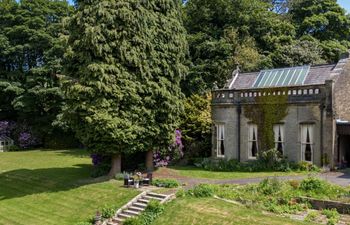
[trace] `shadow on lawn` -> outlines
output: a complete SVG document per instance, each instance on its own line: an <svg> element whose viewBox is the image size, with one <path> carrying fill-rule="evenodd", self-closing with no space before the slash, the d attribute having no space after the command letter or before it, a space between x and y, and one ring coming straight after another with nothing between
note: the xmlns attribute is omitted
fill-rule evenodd
<svg viewBox="0 0 350 225"><path fill-rule="evenodd" d="M107 180L107 178L101 179L94 179L90 178L90 173L92 166L87 164L80 164L73 167L61 168L46 168L29 170L31 169L21 169L9 171L0 174L0 201L2 200L20 197L28 195L54 192L65 191L89 184L103 182Z"/></svg>
<svg viewBox="0 0 350 225"><path fill-rule="evenodd" d="M70 149L66 150L62 150L57 152L62 155L72 156L80 158L88 158L90 157L90 153L85 149Z"/></svg>

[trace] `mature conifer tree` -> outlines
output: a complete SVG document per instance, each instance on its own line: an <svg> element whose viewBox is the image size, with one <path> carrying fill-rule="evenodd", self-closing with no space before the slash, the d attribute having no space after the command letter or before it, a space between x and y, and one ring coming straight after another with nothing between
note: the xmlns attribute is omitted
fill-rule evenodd
<svg viewBox="0 0 350 225"><path fill-rule="evenodd" d="M67 100L67 106L63 115L75 131L79 139L92 151L112 156L112 167L110 175L120 172L121 154L127 154L139 151L147 151L165 146L173 139L178 117L182 109L181 100L182 96L179 83L187 68L183 65L187 49L185 33L181 20L180 1L176 0L91 0L77 2L77 11L68 24L70 35L68 42L69 46L66 54L67 58L64 87Z"/></svg>

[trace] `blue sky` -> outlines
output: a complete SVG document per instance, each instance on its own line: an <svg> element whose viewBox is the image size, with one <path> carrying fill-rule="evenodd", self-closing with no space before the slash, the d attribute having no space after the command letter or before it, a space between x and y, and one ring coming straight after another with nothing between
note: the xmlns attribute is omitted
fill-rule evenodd
<svg viewBox="0 0 350 225"><path fill-rule="evenodd" d="M338 3L350 13L350 0L338 0Z"/></svg>

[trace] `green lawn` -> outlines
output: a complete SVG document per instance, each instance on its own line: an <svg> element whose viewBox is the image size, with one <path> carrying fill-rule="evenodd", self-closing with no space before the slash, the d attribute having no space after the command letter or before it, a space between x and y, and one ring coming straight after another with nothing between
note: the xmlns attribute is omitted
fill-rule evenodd
<svg viewBox="0 0 350 225"><path fill-rule="evenodd" d="M181 176L197 178L216 179L234 179L255 178L263 177L276 176L296 176L305 175L308 173L306 172L220 172L208 171L201 168L193 167L187 167L189 166L183 167L175 166L170 168L176 173Z"/></svg>
<svg viewBox="0 0 350 225"><path fill-rule="evenodd" d="M120 207L136 195L138 191L126 189L121 187L122 183L117 181L99 182L90 178L91 160L86 152L81 150L64 150L60 151L36 151L0 153L0 224L9 225L34 225L43 224L47 225L51 224L70 225L85 219L93 214L99 209L106 205Z"/></svg>
<svg viewBox="0 0 350 225"><path fill-rule="evenodd" d="M310 225L314 223L307 223L302 221L290 220L292 219L277 216L241 206L236 206L236 205L212 198L179 198L170 203L166 206L165 211L153 224L154 225L212 225L245 225L249 224L260 225Z"/></svg>

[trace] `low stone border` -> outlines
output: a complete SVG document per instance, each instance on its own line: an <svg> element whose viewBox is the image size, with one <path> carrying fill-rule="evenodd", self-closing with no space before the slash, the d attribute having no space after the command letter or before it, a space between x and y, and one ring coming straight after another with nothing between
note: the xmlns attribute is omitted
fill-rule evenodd
<svg viewBox="0 0 350 225"><path fill-rule="evenodd" d="M322 200L306 197L301 197L297 200L302 201L306 201L310 203L313 208L318 210L323 209L336 209L339 213L344 214L350 214L350 204L336 201L326 200Z"/></svg>

